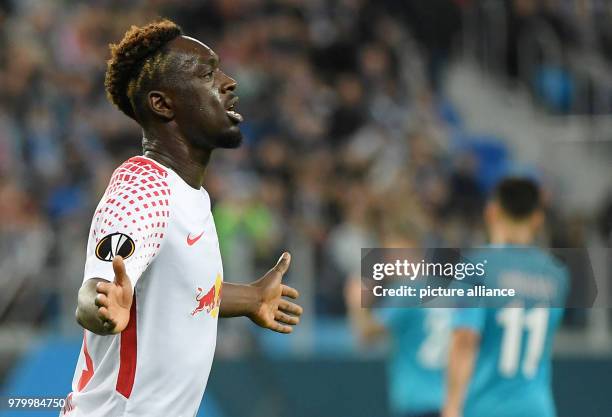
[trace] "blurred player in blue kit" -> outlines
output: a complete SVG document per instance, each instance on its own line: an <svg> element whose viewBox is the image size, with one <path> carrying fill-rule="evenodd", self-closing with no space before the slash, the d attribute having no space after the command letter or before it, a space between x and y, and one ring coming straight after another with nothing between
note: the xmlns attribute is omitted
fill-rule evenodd
<svg viewBox="0 0 612 417"><path fill-rule="evenodd" d="M487 269L484 283L491 288L514 286L517 290L517 297L489 308L457 308L453 314L447 378L447 392L442 417L554 417L556 413L551 388L551 356L554 336L562 317L569 280L567 270L548 253L532 245L544 218L538 186L531 179L507 178L499 184L485 210L485 219L491 244L488 248L477 251L470 257L486 259Z"/></svg>
<svg viewBox="0 0 612 417"><path fill-rule="evenodd" d="M361 280L353 279L348 282L346 290L346 298L349 315L355 332L361 341L368 342L387 337L390 343L390 351L387 363L387 371L389 398L389 404L393 417L439 417L444 395L444 375L448 354L448 343L450 332L451 309L418 307L391 307L387 306L373 310L362 308L361 301ZM392 244L385 242L390 247L409 247L413 245L395 240Z"/></svg>

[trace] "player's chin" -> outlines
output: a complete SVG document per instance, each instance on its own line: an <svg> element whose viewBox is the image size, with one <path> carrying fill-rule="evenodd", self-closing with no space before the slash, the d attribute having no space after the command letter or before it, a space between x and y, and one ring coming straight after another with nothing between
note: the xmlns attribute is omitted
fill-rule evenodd
<svg viewBox="0 0 612 417"><path fill-rule="evenodd" d="M239 148L243 141L242 133L237 125L234 125L224 130L224 132L218 136L216 145L218 148L229 149Z"/></svg>

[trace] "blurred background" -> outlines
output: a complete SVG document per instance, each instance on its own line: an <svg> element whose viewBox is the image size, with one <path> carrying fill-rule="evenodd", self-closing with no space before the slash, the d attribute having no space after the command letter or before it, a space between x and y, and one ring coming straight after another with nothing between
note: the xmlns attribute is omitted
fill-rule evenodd
<svg viewBox="0 0 612 417"><path fill-rule="evenodd" d="M109 42L117 42L131 24L143 24L161 15L175 20L189 34L207 43L220 55L224 70L238 81L245 145L237 150L216 152L205 183L212 197L227 281L249 282L269 268L285 248L294 255L288 282L300 290L306 317L291 338L258 330L246 320L220 321L217 354L203 407L212 416L386 416L385 343L370 348L359 345L348 324L343 292L348 279L359 276L360 249L400 240L422 246L469 246L485 243L480 210L495 181L511 173L537 177L545 189L548 217L541 245L583 250L570 264L575 292L587 273L609 278L612 273L612 67L612 2L605 0L230 0L72 1L0 0L0 395L64 396L68 393L83 334L74 319L77 291L82 279L86 241L92 214L116 165L141 152L139 127L106 101L103 84ZM608 384L612 369L612 327L609 309L568 309L556 346L554 384L561 417L612 416ZM612 302L612 287L598 287L600 305ZM245 395L244 401L231 400L237 391Z"/></svg>

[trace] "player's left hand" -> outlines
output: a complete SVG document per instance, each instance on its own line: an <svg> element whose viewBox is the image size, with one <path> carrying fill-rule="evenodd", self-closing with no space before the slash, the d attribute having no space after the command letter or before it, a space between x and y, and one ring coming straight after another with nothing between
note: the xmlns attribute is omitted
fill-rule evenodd
<svg viewBox="0 0 612 417"><path fill-rule="evenodd" d="M298 325L303 309L298 305L282 297L288 297L292 299L297 299L299 295L297 290L282 283L283 276L289 268L291 257L289 253L285 252L280 258L276 265L261 278L251 285L259 289L261 301L255 310L249 317L253 322L262 327L281 333L291 333L294 325Z"/></svg>

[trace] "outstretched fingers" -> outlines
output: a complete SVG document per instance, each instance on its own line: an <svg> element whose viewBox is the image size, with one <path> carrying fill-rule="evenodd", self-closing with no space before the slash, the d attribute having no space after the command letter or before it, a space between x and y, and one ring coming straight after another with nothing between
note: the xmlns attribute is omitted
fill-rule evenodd
<svg viewBox="0 0 612 417"><path fill-rule="evenodd" d="M106 282L98 282L96 285L96 292L99 294L103 294L107 296L109 295L109 293L113 287L113 283L108 282L104 281Z"/></svg>
<svg viewBox="0 0 612 417"><path fill-rule="evenodd" d="M107 307L102 307L98 308L98 316L102 321L106 322L111 320L110 313Z"/></svg>
<svg viewBox="0 0 612 417"><path fill-rule="evenodd" d="M297 299L299 296L299 292L295 289L284 284L281 285L282 292L282 296L286 296L293 299Z"/></svg>
<svg viewBox="0 0 612 417"><path fill-rule="evenodd" d="M277 263L274 267L273 270L283 275L286 273L289 267L291 260L291 256L288 252L284 252L279 259Z"/></svg>
<svg viewBox="0 0 612 417"><path fill-rule="evenodd" d="M269 329L279 333L282 333L287 334L292 332L293 330L292 326L284 324L280 323L282 322L275 321L269 326Z"/></svg>
<svg viewBox="0 0 612 417"><path fill-rule="evenodd" d="M303 312L303 311L302 307L292 302L283 299L279 302L278 309L283 312L297 316L301 316Z"/></svg>
<svg viewBox="0 0 612 417"><path fill-rule="evenodd" d="M108 307L109 305L109 300L106 294L102 293L98 293L94 301L96 306L99 307Z"/></svg>
<svg viewBox="0 0 612 417"><path fill-rule="evenodd" d="M284 324L293 325L297 325L300 321L299 317L287 314L281 311L277 310L275 314L275 319L276 321Z"/></svg>
<svg viewBox="0 0 612 417"><path fill-rule="evenodd" d="M125 264L122 257L116 254L112 261L113 270L115 275L115 283L122 287L126 284L126 280L129 280L126 270Z"/></svg>
<svg viewBox="0 0 612 417"><path fill-rule="evenodd" d="M115 329L116 325L116 321L112 318L109 310L107 307L103 306L103 307L98 308L98 316L102 322L103 326L106 331L111 332Z"/></svg>

